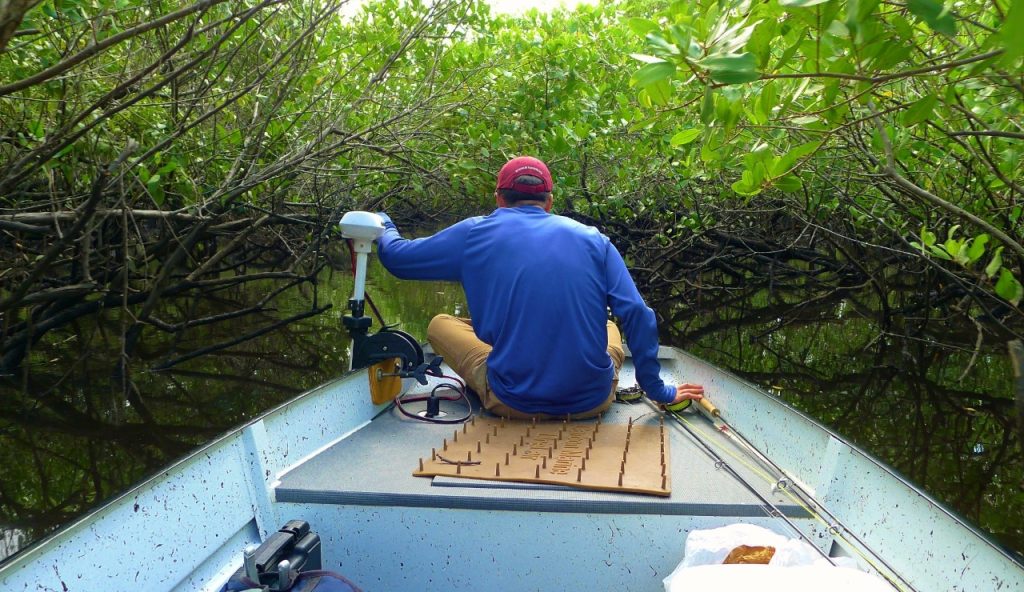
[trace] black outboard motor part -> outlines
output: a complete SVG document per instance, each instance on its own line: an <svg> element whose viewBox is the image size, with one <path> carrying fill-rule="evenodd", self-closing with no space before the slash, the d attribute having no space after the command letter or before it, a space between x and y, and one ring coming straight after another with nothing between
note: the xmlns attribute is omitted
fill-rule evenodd
<svg viewBox="0 0 1024 592"><path fill-rule="evenodd" d="M243 553L243 565L231 578L224 590L240 590L255 587L272 592L283 592L289 590L302 572L317 571L321 570L321 544L319 535L311 531L308 521L294 520L288 522L259 546L249 546ZM248 588L237 588L239 584Z"/></svg>
<svg viewBox="0 0 1024 592"><path fill-rule="evenodd" d="M404 378L414 377L422 384L427 384L426 374L432 368L425 363L422 348L412 336L404 332L386 327L374 334L368 334L373 321L364 314L365 281L368 255L373 241L380 237L384 230L382 219L374 213L360 211L350 211L343 216L339 224L344 238L352 239L352 248L355 254L354 284L353 295L349 302L350 315L343 317L343 323L353 339L353 350L350 370L362 369L396 357L399 361L399 367L387 374Z"/></svg>

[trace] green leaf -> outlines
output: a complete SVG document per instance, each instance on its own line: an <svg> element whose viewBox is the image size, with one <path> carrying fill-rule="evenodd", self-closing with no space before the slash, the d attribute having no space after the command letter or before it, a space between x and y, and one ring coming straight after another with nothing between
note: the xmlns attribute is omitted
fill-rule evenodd
<svg viewBox="0 0 1024 592"><path fill-rule="evenodd" d="M776 177L788 173L793 166L801 159L819 148L822 142L808 142L792 149L775 161L771 168L770 175Z"/></svg>
<svg viewBox="0 0 1024 592"><path fill-rule="evenodd" d="M945 9L943 3L937 0L908 0L907 7L911 13L927 23L931 28L937 32L952 36L956 34L956 23L951 13Z"/></svg>
<svg viewBox="0 0 1024 592"><path fill-rule="evenodd" d="M180 168L180 162L172 160L158 169L157 172L158 175L163 174L170 173Z"/></svg>
<svg viewBox="0 0 1024 592"><path fill-rule="evenodd" d="M650 85L641 92L646 92L654 103L660 106L663 106L667 104L671 98L672 90L668 80L662 79Z"/></svg>
<svg viewBox="0 0 1024 592"><path fill-rule="evenodd" d="M777 179L773 181L774 186L785 192L798 192L802 187L802 182L798 176L790 174Z"/></svg>
<svg viewBox="0 0 1024 592"><path fill-rule="evenodd" d="M645 88L657 82L662 81L670 77L675 73L676 67L674 64L666 61L661 61L646 65L632 75L631 85L637 86L641 88Z"/></svg>
<svg viewBox="0 0 1024 592"><path fill-rule="evenodd" d="M836 20L831 23L827 30L829 34L836 37L843 38L850 38L850 31L848 26L843 22Z"/></svg>
<svg viewBox="0 0 1024 592"><path fill-rule="evenodd" d="M568 153L572 148L562 135L557 134L553 136L548 145L550 150L554 153L559 154L563 154Z"/></svg>
<svg viewBox="0 0 1024 592"><path fill-rule="evenodd" d="M1004 268L1000 270L1000 276L995 286L995 291L998 296L1008 301L1015 306L1019 303L1024 295L1024 288L1008 269Z"/></svg>
<svg viewBox="0 0 1024 592"><path fill-rule="evenodd" d="M808 7L826 3L831 0L779 0L779 4L786 7L799 8Z"/></svg>
<svg viewBox="0 0 1024 592"><path fill-rule="evenodd" d="M954 239L948 239L943 245L945 251L949 254L951 258L959 260L959 255L962 248L964 244L963 241L958 240Z"/></svg>
<svg viewBox="0 0 1024 592"><path fill-rule="evenodd" d="M640 105L646 109L652 109L654 104L652 99L650 95L645 88L638 93L638 98Z"/></svg>
<svg viewBox="0 0 1024 592"><path fill-rule="evenodd" d="M671 146L676 147L687 145L697 139L702 134L703 130L700 128L693 128L684 130L677 133L671 138L670 142Z"/></svg>
<svg viewBox="0 0 1024 592"><path fill-rule="evenodd" d="M45 136L45 125L42 120L36 120L29 122L28 127L29 132L34 138L42 140Z"/></svg>
<svg viewBox="0 0 1024 592"><path fill-rule="evenodd" d="M712 88L709 84L705 89L704 97L701 106L700 119L702 123L707 124L713 120L715 112L714 107L714 97Z"/></svg>
<svg viewBox="0 0 1024 592"><path fill-rule="evenodd" d="M700 155L701 159L704 163L711 164L715 163L721 160L721 154L716 148L712 148L709 143L704 143L701 147Z"/></svg>
<svg viewBox="0 0 1024 592"><path fill-rule="evenodd" d="M760 186L752 182L748 177L749 171L745 171L742 179L735 182L730 186L736 194L744 196L752 196L760 193Z"/></svg>
<svg viewBox="0 0 1024 592"><path fill-rule="evenodd" d="M634 59L642 62L646 64L651 64L662 63L666 61L662 58L646 54L631 53L630 57Z"/></svg>
<svg viewBox="0 0 1024 592"><path fill-rule="evenodd" d="M711 79L716 82L723 84L740 84L755 81L760 78L760 74L755 71L711 71Z"/></svg>
<svg viewBox="0 0 1024 592"><path fill-rule="evenodd" d="M713 71L753 71L756 67L756 56L748 52L741 54L717 54L709 56L696 62L701 66Z"/></svg>
<svg viewBox="0 0 1024 592"><path fill-rule="evenodd" d="M719 83L728 84L736 84L749 82L760 79L760 74L756 71L757 59L753 53L748 52L740 54L717 54L709 56L696 62L701 66L709 70L712 80Z"/></svg>
<svg viewBox="0 0 1024 592"><path fill-rule="evenodd" d="M758 68L767 68L772 55L772 45L778 37L778 30L779 24L774 20L761 21L757 26L750 38L743 47L747 51L753 53L757 59Z"/></svg>
<svg viewBox="0 0 1024 592"><path fill-rule="evenodd" d="M922 243L926 246L932 246L935 242L937 237L934 233L923 228L922 227L921 233Z"/></svg>
<svg viewBox="0 0 1024 592"><path fill-rule="evenodd" d="M868 18L878 5L880 0L848 0L847 5L847 17L845 21L846 25L853 33L857 33L860 29L861 24Z"/></svg>
<svg viewBox="0 0 1024 592"><path fill-rule="evenodd" d="M653 31L656 31L660 29L658 23L648 19L634 17L627 19L626 23L631 30L638 35L644 36Z"/></svg>
<svg viewBox="0 0 1024 592"><path fill-rule="evenodd" d="M147 189L152 197L154 202L159 206L162 206L165 200L165 194L162 186L160 183L160 175L156 174L149 178L146 184Z"/></svg>
<svg viewBox="0 0 1024 592"><path fill-rule="evenodd" d="M679 25L672 25L669 29L670 34L676 46L681 49L688 51L691 45L691 37L688 31Z"/></svg>
<svg viewBox="0 0 1024 592"><path fill-rule="evenodd" d="M1001 255L1004 248L1001 246L996 249L992 259L985 269L985 274L990 278L994 277L997 272L1002 268L1002 260Z"/></svg>
<svg viewBox="0 0 1024 592"><path fill-rule="evenodd" d="M937 97L933 94L929 94L914 103L904 112L903 121L905 126L910 127L926 120L931 117L935 106L937 102Z"/></svg>
<svg viewBox="0 0 1024 592"><path fill-rule="evenodd" d="M1004 64L1009 65L1015 62L1017 58L1024 55L1024 0L1014 0L1007 13L999 33L999 41L1005 51L1001 59Z"/></svg>
<svg viewBox="0 0 1024 592"><path fill-rule="evenodd" d="M646 37L647 44L652 47L657 55L679 55L679 48L657 35L649 34Z"/></svg>
<svg viewBox="0 0 1024 592"><path fill-rule="evenodd" d="M796 41L785 50L775 66L775 70L779 70L788 64L800 48L805 35L801 35Z"/></svg>
<svg viewBox="0 0 1024 592"><path fill-rule="evenodd" d="M972 239L972 240L968 249L967 250L966 255L970 263L974 263L984 255L986 242L987 243L990 238L988 234L982 234Z"/></svg>
<svg viewBox="0 0 1024 592"><path fill-rule="evenodd" d="M944 260L950 260L952 259L948 253L943 249L934 245L930 245L929 249L932 254L937 257Z"/></svg>
<svg viewBox="0 0 1024 592"><path fill-rule="evenodd" d="M778 104L776 86L773 82L767 82L762 89L758 100L756 109L764 121L768 121L771 117L774 109Z"/></svg>

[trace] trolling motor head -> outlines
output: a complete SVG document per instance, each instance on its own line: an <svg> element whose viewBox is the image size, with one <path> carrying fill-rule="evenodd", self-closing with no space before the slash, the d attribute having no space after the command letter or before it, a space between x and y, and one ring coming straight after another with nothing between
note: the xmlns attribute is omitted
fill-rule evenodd
<svg viewBox="0 0 1024 592"><path fill-rule="evenodd" d="M369 242L378 238L384 233L384 228L383 221L379 215L370 212L362 211L351 211L344 214L339 223L343 237L348 238L362 240ZM369 246L367 243L363 252L369 252Z"/></svg>

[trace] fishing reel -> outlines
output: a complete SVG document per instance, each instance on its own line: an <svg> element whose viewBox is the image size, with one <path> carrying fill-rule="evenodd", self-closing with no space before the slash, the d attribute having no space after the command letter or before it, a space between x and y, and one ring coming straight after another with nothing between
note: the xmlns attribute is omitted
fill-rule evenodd
<svg viewBox="0 0 1024 592"><path fill-rule="evenodd" d="M429 364L424 362L424 353L418 342L410 334L386 326L376 333L368 334L373 320L364 314L367 259L373 241L380 237L385 230L381 218L373 213L361 211L346 212L340 222L342 236L352 240L352 248L355 254L355 282L353 295L349 302L350 315L343 317L343 324L352 338L353 342L350 370L369 368L369 381L371 398L375 404L389 403L401 391L402 378L415 378L420 384L427 385L427 374L440 373L441 357L435 357Z"/></svg>

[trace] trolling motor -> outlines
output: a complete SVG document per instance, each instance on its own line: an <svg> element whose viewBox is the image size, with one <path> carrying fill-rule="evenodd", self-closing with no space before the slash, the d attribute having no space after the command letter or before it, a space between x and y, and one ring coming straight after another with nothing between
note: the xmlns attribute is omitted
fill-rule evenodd
<svg viewBox="0 0 1024 592"><path fill-rule="evenodd" d="M420 384L427 385L427 373L439 371L441 359L438 355L429 364L425 363L422 348L412 336L402 331L383 326L376 334L368 334L373 320L364 314L367 257L370 252L372 241L380 237L384 231L383 222L378 215L363 211L350 211L343 216L339 224L343 237L351 239L355 258L355 278L353 295L349 302L350 315L343 317L343 323L353 340L353 349L350 364L350 371L368 367L371 398L375 404L388 403L400 392L402 378L415 378Z"/></svg>

